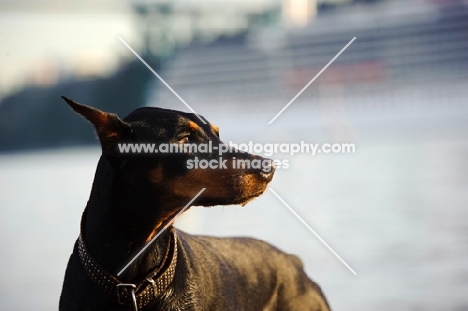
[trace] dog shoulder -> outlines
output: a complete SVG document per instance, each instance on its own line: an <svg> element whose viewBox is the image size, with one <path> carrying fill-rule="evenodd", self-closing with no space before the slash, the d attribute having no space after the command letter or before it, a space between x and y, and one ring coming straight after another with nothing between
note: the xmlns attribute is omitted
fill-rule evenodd
<svg viewBox="0 0 468 311"><path fill-rule="evenodd" d="M285 253L272 245L264 241L252 238L243 237L223 238L191 235L180 232L180 242L191 262L196 266L203 265L212 271L219 270L220 273L227 273L227 271L236 271L242 275L274 275L275 278L281 274L297 274L304 269L301 261L297 256Z"/></svg>
<svg viewBox="0 0 468 311"><path fill-rule="evenodd" d="M180 232L181 242L195 274L195 279L203 278L208 284L215 284L214 291L219 293L224 288L228 288L231 295L237 294L236 300L243 299L246 284L265 297L275 297L275 292L279 295L275 299L277 306L284 310L330 310L326 300L319 286L308 277L303 268L303 264L298 257L284 252L264 241L251 238L236 237L232 238L219 238L207 236L197 236Z"/></svg>

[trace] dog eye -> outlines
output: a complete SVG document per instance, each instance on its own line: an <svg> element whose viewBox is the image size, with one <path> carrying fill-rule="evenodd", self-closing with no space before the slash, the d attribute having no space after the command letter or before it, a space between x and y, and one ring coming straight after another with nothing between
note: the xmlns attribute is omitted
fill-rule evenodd
<svg viewBox="0 0 468 311"><path fill-rule="evenodd" d="M186 136L182 138L178 141L181 145L182 144L189 143L190 139L189 140L189 136Z"/></svg>

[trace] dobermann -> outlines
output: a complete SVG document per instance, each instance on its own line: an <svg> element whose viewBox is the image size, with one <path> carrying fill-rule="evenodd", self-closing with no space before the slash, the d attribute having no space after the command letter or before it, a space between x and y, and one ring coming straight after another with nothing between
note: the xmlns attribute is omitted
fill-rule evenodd
<svg viewBox="0 0 468 311"><path fill-rule="evenodd" d="M122 120L117 115L86 106L64 97L70 107L94 125L102 148L102 155L98 163L90 197L82 217L81 230L68 264L59 305L59 310L200 310L232 311L291 310L296 311L329 310L328 304L318 285L308 278L299 259L295 256L284 253L265 242L249 238L220 238L190 235L172 227L173 218L203 188L207 188L191 205L204 206L244 204L263 193L274 174L274 164L267 169L247 168L238 169L229 164L233 158L248 160L265 160L265 158L231 149L222 155L228 166L224 169L187 168L187 160L197 157L207 159L218 158L218 153L171 153L133 154L119 152L118 145L123 143L188 144L202 144L211 142L215 147L221 144L218 128L199 115L164 109L147 107L136 109ZM157 233L157 238L121 275L116 275Z"/></svg>

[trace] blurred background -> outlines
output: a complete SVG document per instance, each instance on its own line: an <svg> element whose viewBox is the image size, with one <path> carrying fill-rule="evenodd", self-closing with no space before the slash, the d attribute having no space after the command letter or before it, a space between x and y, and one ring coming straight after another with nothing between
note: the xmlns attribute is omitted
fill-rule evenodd
<svg viewBox="0 0 468 311"><path fill-rule="evenodd" d="M242 235L267 240L283 250L300 256L310 277L320 283L334 310L468 310L468 102L468 0L190 0L162 1L151 0L113 1L4 0L0 4L0 139L0 310L56 310L66 264L79 230L80 215L86 204L100 151L91 126L62 103L60 95L124 116L139 106L155 106L187 111L186 107L117 39L121 35L195 110L220 127L223 141L270 143L355 143L355 154L275 155L289 160L291 168L278 171L271 185L359 275L354 276L269 192L243 208L237 207L191 208L176 225L187 232L221 236ZM356 40L272 125L266 124L355 36Z"/></svg>

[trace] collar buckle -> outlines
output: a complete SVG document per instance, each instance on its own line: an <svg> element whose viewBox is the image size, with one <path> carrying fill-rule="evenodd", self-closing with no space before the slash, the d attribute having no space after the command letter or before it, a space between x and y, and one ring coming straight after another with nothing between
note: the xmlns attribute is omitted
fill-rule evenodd
<svg viewBox="0 0 468 311"><path fill-rule="evenodd" d="M127 304L124 298L128 293L129 291L131 298L131 305L134 311L138 311L138 309L136 297L135 293L136 285L128 283L119 283L121 284L117 284L116 288L117 292L117 296L119 304L123 305Z"/></svg>

